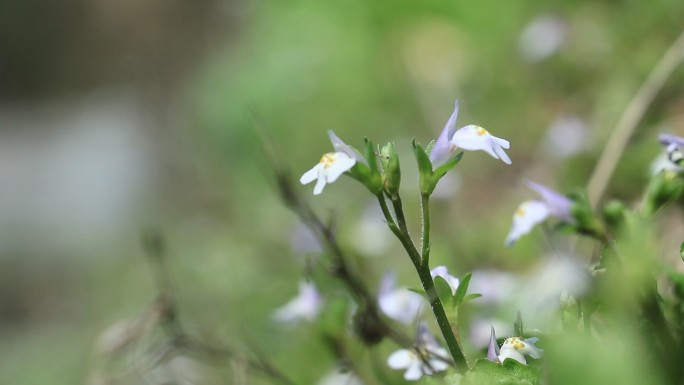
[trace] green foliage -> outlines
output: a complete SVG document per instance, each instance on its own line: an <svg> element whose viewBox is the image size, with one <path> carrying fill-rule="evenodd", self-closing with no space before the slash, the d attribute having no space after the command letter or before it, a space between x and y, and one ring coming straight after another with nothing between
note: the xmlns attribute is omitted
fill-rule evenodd
<svg viewBox="0 0 684 385"><path fill-rule="evenodd" d="M502 385L535 385L540 384L539 370L532 366L525 365L511 359L506 359L502 364L496 363L483 359L478 359L472 370L467 373L459 385L479 385L483 384Z"/></svg>

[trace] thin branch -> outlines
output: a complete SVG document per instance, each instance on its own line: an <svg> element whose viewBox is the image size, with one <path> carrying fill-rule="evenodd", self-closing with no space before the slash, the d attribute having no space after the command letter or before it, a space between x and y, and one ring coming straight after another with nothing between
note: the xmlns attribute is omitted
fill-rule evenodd
<svg viewBox="0 0 684 385"><path fill-rule="evenodd" d="M682 32L662 57L626 107L605 147L589 180L587 191L592 208L596 209L604 193L630 138L650 105L667 80L684 59L684 32Z"/></svg>

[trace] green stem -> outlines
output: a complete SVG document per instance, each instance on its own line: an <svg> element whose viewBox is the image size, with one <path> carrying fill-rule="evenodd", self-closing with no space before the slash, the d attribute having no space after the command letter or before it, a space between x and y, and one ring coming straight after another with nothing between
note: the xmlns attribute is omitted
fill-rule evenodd
<svg viewBox="0 0 684 385"><path fill-rule="evenodd" d="M382 194L378 194L378 199L386 219L389 227L401 242L408 254L418 274L423 288L427 296L441 332L444 338L453 360L457 367L464 369L468 367L466 359L462 350L455 336L452 328L443 306L436 291L430 271L429 265L425 262L415 246L408 232L405 221L401 201L398 195L392 198L393 207L397 218L397 222L395 222L389 211L386 201ZM423 245L423 250L427 249L429 254L429 235L425 235L426 228L429 233L429 212L426 217L426 212L428 208L427 204L424 204L423 222L423 241L428 240ZM428 225L425 227L426 219ZM427 196L423 199L427 200Z"/></svg>
<svg viewBox="0 0 684 385"><path fill-rule="evenodd" d="M429 199L429 195L425 194L421 194L421 201L422 223L422 258L423 266L429 267L430 247L430 218Z"/></svg>

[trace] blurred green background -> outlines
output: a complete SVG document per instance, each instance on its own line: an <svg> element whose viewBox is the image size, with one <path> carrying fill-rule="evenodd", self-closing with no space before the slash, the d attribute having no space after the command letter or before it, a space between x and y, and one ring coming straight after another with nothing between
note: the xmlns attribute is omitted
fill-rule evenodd
<svg viewBox="0 0 684 385"><path fill-rule="evenodd" d="M302 383L315 383L335 364L331 353L306 329L275 326L271 312L296 294L297 282L307 268L303 253L293 240L298 230L297 219L280 204L254 128L259 125L277 149L295 181L331 148L325 130L332 129L348 143L360 147L367 136L377 143L395 141L403 161L406 214L417 224L418 212L410 139L426 144L437 136L459 98L461 109L457 127L475 123L512 142L510 167L479 153L469 153L444 186L434 206L433 264L446 264L457 276L475 268L525 271L550 250L541 230L509 249L502 247L516 204L535 195L520 183L525 177L565 191L584 186L612 128L639 85L684 26L684 2L679 0L635 1L334 1L206 1L4 0L0 6L0 382L9 384L162 383L161 376L131 374L107 383L101 373L118 372L101 352L102 333L118 322L138 316L158 296L153 272L140 244L141 234L155 228L166 238L169 266L183 323L196 334L240 348L250 339ZM399 244L377 226L382 226L363 187L344 177L310 200L323 216L335 212L342 239L363 266L364 278L373 289L389 267L398 273L403 285L418 285ZM637 131L617 171L608 196L637 200L658 149L656 132L684 133L684 71L678 70L662 90ZM184 378L177 383L232 383L231 366L192 364L200 379ZM319 285L336 291L337 285L319 276ZM679 227L663 226L681 235L681 219L669 218ZM300 188L309 197L312 186ZM395 349L388 341L381 351ZM362 348L362 357L374 357Z"/></svg>

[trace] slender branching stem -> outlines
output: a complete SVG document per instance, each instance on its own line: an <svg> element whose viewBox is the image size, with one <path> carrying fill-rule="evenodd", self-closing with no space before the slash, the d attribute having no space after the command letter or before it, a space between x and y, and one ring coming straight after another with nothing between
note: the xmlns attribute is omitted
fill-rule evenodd
<svg viewBox="0 0 684 385"><path fill-rule="evenodd" d="M425 194L421 194L421 227L422 231L421 234L422 258L422 262L423 266L429 266L430 248L430 216L429 199L429 195Z"/></svg>
<svg viewBox="0 0 684 385"><path fill-rule="evenodd" d="M430 209L425 201L423 205L423 233L422 237L423 241L423 254L419 253L412 240L408 232L406 224L400 197L396 194L392 200L393 206L397 220L396 226L394 220L390 214L383 196L379 194L378 198L384 215L390 228L400 241L408 254L416 270L441 332L444 338L453 360L459 370L463 370L467 369L467 362L464 354L456 338L443 306L435 288L428 263L425 262L425 257L429 257L429 234L426 235L426 230L429 233L429 213L424 212ZM430 199L426 196L424 200Z"/></svg>

